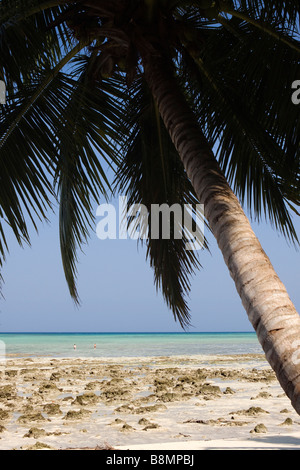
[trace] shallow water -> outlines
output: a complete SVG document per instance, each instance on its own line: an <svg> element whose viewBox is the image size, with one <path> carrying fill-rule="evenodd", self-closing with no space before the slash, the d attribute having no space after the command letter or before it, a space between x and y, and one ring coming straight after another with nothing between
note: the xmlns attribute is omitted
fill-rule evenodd
<svg viewBox="0 0 300 470"><path fill-rule="evenodd" d="M40 356L63 357L130 357L169 356L178 355L182 356L228 354L261 354L262 350L255 333L237 333L232 333L0 333L0 339L3 343L6 357L33 357ZM76 349L73 348L76 343Z"/></svg>

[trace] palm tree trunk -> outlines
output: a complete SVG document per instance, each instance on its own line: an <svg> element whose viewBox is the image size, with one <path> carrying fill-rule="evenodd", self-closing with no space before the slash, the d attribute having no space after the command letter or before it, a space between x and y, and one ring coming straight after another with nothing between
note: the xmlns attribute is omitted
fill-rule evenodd
<svg viewBox="0 0 300 470"><path fill-rule="evenodd" d="M182 161L195 190L200 203L204 204L205 216L221 250L226 264L234 281L243 305L254 328L267 359L294 408L300 415L300 317L289 297L285 287L280 280L256 237L244 212L237 198L231 189L218 164L203 134L174 77L171 69L159 55L143 54L143 61L145 77L156 101L162 118Z"/></svg>

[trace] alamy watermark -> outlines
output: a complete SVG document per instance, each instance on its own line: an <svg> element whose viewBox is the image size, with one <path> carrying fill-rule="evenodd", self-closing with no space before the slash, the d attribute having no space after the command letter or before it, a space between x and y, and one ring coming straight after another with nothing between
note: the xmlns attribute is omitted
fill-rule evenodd
<svg viewBox="0 0 300 470"><path fill-rule="evenodd" d="M0 80L0 104L5 105L6 103L6 86L4 81Z"/></svg>
<svg viewBox="0 0 300 470"><path fill-rule="evenodd" d="M144 204L134 204L128 207L126 196L120 196L118 209L112 204L103 204L99 205L96 212L96 216L101 218L96 227L96 233L98 238L102 240L109 239L138 239L145 240L149 238L154 239L185 239L185 250L199 250L203 247L204 241L204 208L203 204L197 204L194 206L190 204L184 204L183 208L180 204L174 204L170 206L167 204L152 204L149 212Z"/></svg>
<svg viewBox="0 0 300 470"><path fill-rule="evenodd" d="M292 90L295 90L292 94L291 100L292 98L292 103L295 105L299 105L300 103L300 80L295 80L292 84Z"/></svg>

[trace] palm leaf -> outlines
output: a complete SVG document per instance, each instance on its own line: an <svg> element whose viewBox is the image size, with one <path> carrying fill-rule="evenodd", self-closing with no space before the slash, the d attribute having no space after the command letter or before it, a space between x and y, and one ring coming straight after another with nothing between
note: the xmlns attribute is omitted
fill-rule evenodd
<svg viewBox="0 0 300 470"><path fill-rule="evenodd" d="M291 104L290 94L286 93L286 100L277 100L283 90L289 90L297 69L297 54L282 43L275 44L271 37L262 39L260 31L234 18L231 22L231 29L219 27L208 32L204 47L195 48L193 44L186 43L182 59L184 66L182 66L184 84L189 83L188 94L201 124L212 146L218 146L218 159L228 179L242 203L246 203L253 215L260 219L263 212L292 242L299 243L289 211L289 206L299 205L299 138L294 128L300 125L296 107ZM284 66L286 73L284 77L275 69ZM262 45L259 49L253 47L253 42ZM214 60L218 55L218 61Z"/></svg>
<svg viewBox="0 0 300 470"><path fill-rule="evenodd" d="M60 206L59 222L60 234L60 242L63 266L67 282L72 297L77 304L79 300L76 286L77 270L77 252L88 240L90 231L94 225L93 203L98 202L112 192L109 180L103 167L104 163L111 167L117 162L117 152L112 144L117 135L113 124L119 120L117 103L113 96L118 93L111 82L94 80L92 72L94 61L87 56L83 56L76 60L76 70L72 70L74 75L79 74L77 80L73 79L72 88L68 103L62 116L63 124L57 130L59 155L55 178Z"/></svg>
<svg viewBox="0 0 300 470"><path fill-rule="evenodd" d="M47 93L41 93L32 106L28 108L28 102L43 81L44 76L38 76L35 83L27 84L20 90L15 92L10 90L6 107L1 105L0 122L0 135L4 136L0 148L0 167L1 183L0 187L1 227L0 232L1 260L6 259L4 250L7 246L5 235L8 228L12 230L19 243L30 243L28 220L36 230L38 221L47 219L47 212L52 206L54 195L52 187L52 178L57 158L55 134L53 131L55 122L57 127L64 108L64 97L68 90L68 85L60 75L47 87ZM20 112L22 108L27 110L20 120ZM18 125L14 125L17 119Z"/></svg>
<svg viewBox="0 0 300 470"><path fill-rule="evenodd" d="M197 200L178 155L162 123L161 119L157 119L156 106L144 82L140 80L130 92L130 96L126 110L123 126L127 130L123 151L124 157L118 170L115 183L117 190L128 197L128 205L143 204L150 214L154 203L160 205L165 203L170 207L174 204L179 204L182 208L185 203L195 207ZM149 229L149 238L141 241L147 245L146 256L154 270L155 285L161 290L168 306L172 309L175 318L184 327L189 324L189 311L185 296L189 293L190 285L190 278L200 265L197 253L186 249L187 240L185 236L177 240L173 232L169 240L161 237L156 238L151 237L152 226L150 217L147 221ZM207 244L205 240L204 245L207 249Z"/></svg>
<svg viewBox="0 0 300 470"><path fill-rule="evenodd" d="M0 77L6 82L7 88L11 88L16 85L21 86L27 80L34 79L35 75L40 73L43 68L55 66L62 56L64 47L70 47L70 39L64 26L60 25L55 28L49 28L50 23L56 20L64 7L62 6L51 6L51 4L41 4L36 0L20 0L16 1L6 0L2 0L0 4Z"/></svg>

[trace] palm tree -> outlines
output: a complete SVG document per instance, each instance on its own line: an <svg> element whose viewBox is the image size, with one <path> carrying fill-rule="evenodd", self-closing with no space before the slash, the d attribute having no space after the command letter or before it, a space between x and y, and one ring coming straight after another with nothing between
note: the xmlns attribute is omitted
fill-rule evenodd
<svg viewBox="0 0 300 470"><path fill-rule="evenodd" d="M291 85L296 80L300 49L299 38L299 6L285 1L266 2L259 0L125 0L50 0L43 2L35 0L2 0L0 7L0 47L1 51L0 76L7 85L7 105L1 108L0 127L0 216L0 264L4 262L7 249L4 221L8 223L20 243L30 240L26 213L35 226L56 199L60 205L60 236L63 266L72 297L78 302L76 286L76 251L86 240L93 223L92 201L108 195L111 190L125 191L131 202L145 204L149 209L152 203L204 203L206 224L215 237L249 318L270 364L296 411L300 414L300 317L251 228L242 208L246 202L252 214L259 219L265 215L294 245L299 243L292 221L291 211L298 215L296 207L299 203L299 114L291 99ZM155 279L174 315L184 327L189 324L189 309L184 295L190 290L190 276L200 265L195 252L184 250L184 240L147 240L147 254L154 269ZM110 184L103 168L104 160L111 165L116 174L115 187Z"/></svg>

